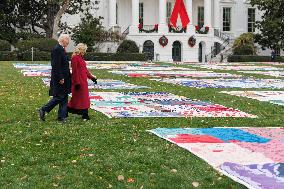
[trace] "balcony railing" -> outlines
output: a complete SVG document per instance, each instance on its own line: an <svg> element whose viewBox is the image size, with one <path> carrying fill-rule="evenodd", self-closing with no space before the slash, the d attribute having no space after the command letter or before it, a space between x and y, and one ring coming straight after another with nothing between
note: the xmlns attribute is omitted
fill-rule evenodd
<svg viewBox="0 0 284 189"><path fill-rule="evenodd" d="M139 32L142 33L157 33L158 31L158 24L154 25L144 25L140 23L138 27L139 28Z"/></svg>
<svg viewBox="0 0 284 189"><path fill-rule="evenodd" d="M219 29L214 29L214 36L217 37L218 37L224 41L229 41L234 39L234 38L231 34L223 32Z"/></svg>

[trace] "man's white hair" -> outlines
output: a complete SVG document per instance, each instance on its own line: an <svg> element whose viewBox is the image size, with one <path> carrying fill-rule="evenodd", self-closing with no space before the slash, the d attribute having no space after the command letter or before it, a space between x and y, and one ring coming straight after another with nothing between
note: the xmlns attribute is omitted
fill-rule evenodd
<svg viewBox="0 0 284 189"><path fill-rule="evenodd" d="M62 41L67 39L70 40L70 36L67 34L60 34L59 39L58 37L58 42L62 42Z"/></svg>

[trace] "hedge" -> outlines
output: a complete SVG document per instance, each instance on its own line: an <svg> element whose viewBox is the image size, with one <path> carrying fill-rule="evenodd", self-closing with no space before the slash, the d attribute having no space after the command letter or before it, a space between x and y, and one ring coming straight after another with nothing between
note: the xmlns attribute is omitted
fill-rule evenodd
<svg viewBox="0 0 284 189"><path fill-rule="evenodd" d="M228 56L228 62L271 62L271 57L269 56L263 56L251 55L247 56L241 55L232 55ZM275 61L280 62L284 62L284 57L278 56L277 56L275 60Z"/></svg>
<svg viewBox="0 0 284 189"><path fill-rule="evenodd" d="M50 61L51 59L51 53L49 52L38 51L34 51L34 55L33 60L36 61ZM30 61L32 60L32 56L31 52L26 52L24 53L18 53L17 56L17 60L22 61Z"/></svg>
<svg viewBox="0 0 284 189"><path fill-rule="evenodd" d="M2 40L0 40L0 51L11 51L11 45L8 41Z"/></svg>
<svg viewBox="0 0 284 189"><path fill-rule="evenodd" d="M35 51L43 51L50 52L52 49L57 43L57 41L53 39L44 38L40 38L36 39L37 38L29 40L24 40L20 41L16 44L16 48L18 48L18 51L22 52L31 51L31 48L34 47L35 49Z"/></svg>
<svg viewBox="0 0 284 189"><path fill-rule="evenodd" d="M136 53L88 53L85 55L85 59L88 61L146 61L147 59L145 55L146 54Z"/></svg>
<svg viewBox="0 0 284 189"><path fill-rule="evenodd" d="M85 56L85 60L90 61L145 61L147 60L145 54L133 53L87 53ZM31 52L19 53L21 52L0 52L0 61L7 60L32 61L32 57ZM37 61L50 61L51 57L51 52L34 51L34 60ZM71 57L72 53L68 53L68 56Z"/></svg>
<svg viewBox="0 0 284 189"><path fill-rule="evenodd" d="M17 56L15 52L1 51L0 52L0 61L8 61L17 60Z"/></svg>

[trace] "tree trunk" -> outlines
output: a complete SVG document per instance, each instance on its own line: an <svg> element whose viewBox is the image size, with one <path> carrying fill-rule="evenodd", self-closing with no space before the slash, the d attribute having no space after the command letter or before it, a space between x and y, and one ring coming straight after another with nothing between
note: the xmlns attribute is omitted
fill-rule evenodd
<svg viewBox="0 0 284 189"><path fill-rule="evenodd" d="M64 13L65 13L69 6L70 2L70 0L64 0L63 3L63 4L61 8L57 13L55 17L53 22L52 37L53 39L57 39L58 37L57 35L59 31L59 27L60 21Z"/></svg>
<svg viewBox="0 0 284 189"><path fill-rule="evenodd" d="M57 3L53 3L53 2L49 0L47 3L47 11L46 15L47 13L46 21L43 23L45 32L46 32L46 37L48 38L52 38L53 36L54 19L56 14L58 13L59 9L60 9L58 4Z"/></svg>

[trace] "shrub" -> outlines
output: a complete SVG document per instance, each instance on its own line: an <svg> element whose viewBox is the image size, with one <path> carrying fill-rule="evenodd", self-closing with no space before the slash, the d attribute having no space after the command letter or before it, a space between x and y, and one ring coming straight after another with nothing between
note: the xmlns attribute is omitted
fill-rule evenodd
<svg viewBox="0 0 284 189"><path fill-rule="evenodd" d="M233 54L236 55L255 55L256 53L256 48L254 44L254 35L251 33L245 33L241 35L234 41L233 48Z"/></svg>
<svg viewBox="0 0 284 189"><path fill-rule="evenodd" d="M144 54L134 53L87 53L85 56L85 60L88 61L146 61L146 58ZM50 52L36 51L34 53L34 61L50 61L51 59L51 54ZM17 55L17 59L15 60L26 61L31 61L32 59L32 57L31 52L27 52L23 53L18 52ZM70 58L72 54L72 53L71 52L67 54Z"/></svg>
<svg viewBox="0 0 284 189"><path fill-rule="evenodd" d="M88 52L84 57L86 61L145 61L147 60L145 55L140 53L102 53ZM72 53L68 53L68 56L71 57Z"/></svg>
<svg viewBox="0 0 284 189"><path fill-rule="evenodd" d="M50 61L51 59L51 53L49 52L39 51L35 51L34 54L33 60L36 61ZM23 61L30 61L32 60L32 56L31 52L26 52L22 53L18 52L17 55L17 59Z"/></svg>
<svg viewBox="0 0 284 189"><path fill-rule="evenodd" d="M9 42L4 40L0 40L0 51L11 51L11 46Z"/></svg>
<svg viewBox="0 0 284 189"><path fill-rule="evenodd" d="M245 44L244 45L237 47L236 46L233 50L233 54L236 55L253 55L255 54L255 50L249 45Z"/></svg>
<svg viewBox="0 0 284 189"><path fill-rule="evenodd" d="M119 46L117 50L117 53L139 53L139 49L137 45L134 41L130 40L124 40Z"/></svg>
<svg viewBox="0 0 284 189"><path fill-rule="evenodd" d="M4 51L0 51L0 61L8 61L17 60L17 57L15 52Z"/></svg>
<svg viewBox="0 0 284 189"><path fill-rule="evenodd" d="M87 53L85 56L85 60L90 61L145 61L147 60L145 55L140 53Z"/></svg>
<svg viewBox="0 0 284 189"><path fill-rule="evenodd" d="M57 41L53 39L44 38L41 38L37 39L25 40L19 41L16 45L16 46L18 49L18 51L23 52L30 51L33 46L35 49L35 51L43 51L50 52L52 49L57 43Z"/></svg>

